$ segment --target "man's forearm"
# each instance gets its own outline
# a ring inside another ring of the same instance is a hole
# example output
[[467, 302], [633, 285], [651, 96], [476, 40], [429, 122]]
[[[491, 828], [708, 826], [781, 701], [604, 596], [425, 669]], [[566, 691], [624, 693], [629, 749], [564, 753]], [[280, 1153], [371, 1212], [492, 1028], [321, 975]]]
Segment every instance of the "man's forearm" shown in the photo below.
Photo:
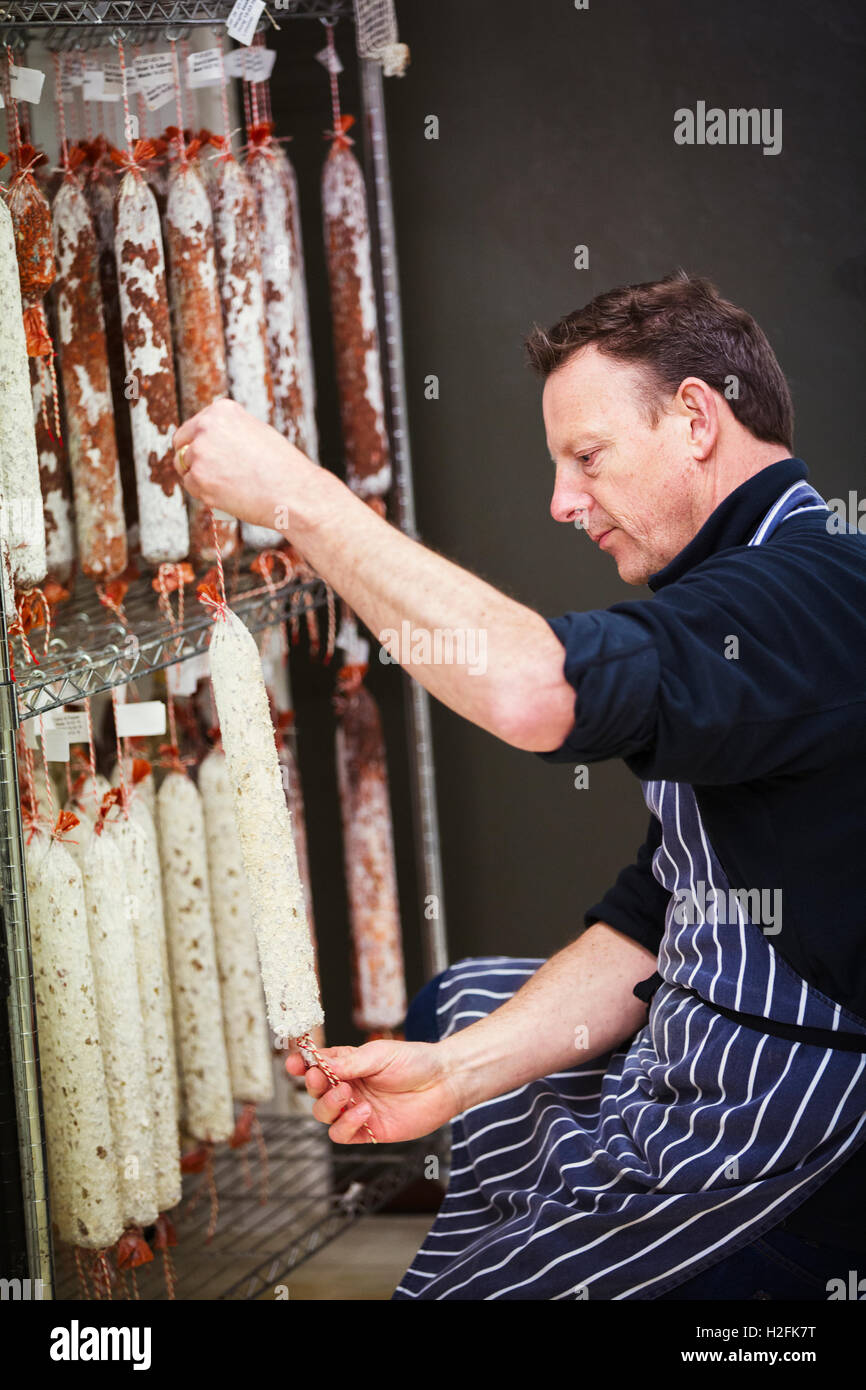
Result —
[[[651, 951], [599, 921], [542, 966], [514, 996], [488, 1016], [446, 1038], [439, 1044], [465, 1110], [535, 1079], [579, 1065], [601, 1055], [630, 1038], [647, 1020], [647, 1006], [632, 995], [633, 986], [653, 973], [658, 961]], [[459, 991], [459, 982], [454, 981], [451, 989]]]
[[[430, 646], [424, 653], [417, 640], [405, 650], [401, 641], [392, 654], [437, 698], [456, 712], [513, 745], [540, 752], [559, 746], [573, 723], [574, 693], [563, 677], [563, 647], [543, 617], [382, 520], [335, 477], [319, 470], [319, 476], [292, 510], [284, 534], [352, 608], [377, 638], [389, 629], [401, 634], [404, 621], [417, 637], [425, 634]], [[434, 641], [438, 632], [455, 652], [454, 633], [464, 633], [464, 661], [444, 660]]]

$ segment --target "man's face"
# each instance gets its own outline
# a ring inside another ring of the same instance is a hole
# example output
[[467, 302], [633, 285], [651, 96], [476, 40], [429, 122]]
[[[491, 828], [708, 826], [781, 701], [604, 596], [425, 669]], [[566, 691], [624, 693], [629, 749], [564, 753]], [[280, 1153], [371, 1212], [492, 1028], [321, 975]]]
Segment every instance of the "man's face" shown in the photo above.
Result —
[[551, 509], [554, 519], [574, 525], [577, 521], [614, 558], [622, 581], [637, 586], [670, 561], [696, 533], [703, 519], [699, 494], [701, 479], [691, 447], [691, 414], [677, 397], [666, 403], [669, 407], [653, 428], [638, 390], [642, 379], [640, 368], [612, 360], [589, 344], [547, 378], [542, 398], [548, 446], [557, 471]]

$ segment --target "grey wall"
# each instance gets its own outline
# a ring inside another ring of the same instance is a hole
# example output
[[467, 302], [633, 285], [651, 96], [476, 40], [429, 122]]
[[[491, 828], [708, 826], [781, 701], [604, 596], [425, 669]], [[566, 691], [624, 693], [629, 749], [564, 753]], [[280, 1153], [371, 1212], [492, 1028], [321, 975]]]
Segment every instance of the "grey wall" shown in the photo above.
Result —
[[[796, 447], [826, 497], [866, 491], [859, 425], [864, 363], [864, 175], [862, 75], [866, 24], [856, 0], [696, 3], [681, 0], [592, 0], [586, 12], [562, 0], [397, 0], [401, 32], [413, 57], [405, 78], [386, 81], [419, 523], [425, 541], [547, 616], [643, 595], [620, 583], [612, 560], [548, 515], [552, 478], [540, 413], [540, 386], [522, 364], [522, 339], [534, 319], [546, 325], [612, 285], [654, 278], [680, 265], [713, 278], [727, 296], [747, 307], [766, 329], [792, 385], [797, 413]], [[573, 789], [571, 771], [516, 752], [436, 705], [433, 714], [451, 957], [488, 952], [550, 954], [577, 931], [584, 907], [603, 891], [643, 838], [647, 818], [637, 781], [618, 764], [594, 766], [587, 791]], [[327, 81], [308, 57], [325, 39], [318, 26], [299, 25], [281, 60], [274, 101], [279, 127], [297, 133], [291, 151], [301, 171], [326, 463], [340, 467], [316, 188], [327, 121]], [[754, 148], [682, 148], [673, 143], [674, 110], [702, 100], [708, 105], [783, 108], [783, 150], [773, 158]], [[413, 935], [419, 911], [405, 808], [398, 672], [381, 668], [374, 675], [389, 723], [405, 919]], [[300, 712], [309, 777], [328, 782], [328, 729], [312, 698]], [[321, 899], [339, 922], [341, 891], [330, 868], [336, 828], [324, 808], [316, 853]], [[337, 41], [348, 68], [342, 80], [345, 109], [355, 109], [350, 30], [341, 23]], [[339, 1025], [345, 987], [336, 961], [329, 1005]], [[590, 270], [573, 269], [573, 246], [589, 245]], [[424, 399], [424, 377], [439, 376], [440, 400]], [[423, 138], [428, 115], [440, 118], [439, 140]], [[410, 945], [412, 985], [421, 977], [413, 940]]]

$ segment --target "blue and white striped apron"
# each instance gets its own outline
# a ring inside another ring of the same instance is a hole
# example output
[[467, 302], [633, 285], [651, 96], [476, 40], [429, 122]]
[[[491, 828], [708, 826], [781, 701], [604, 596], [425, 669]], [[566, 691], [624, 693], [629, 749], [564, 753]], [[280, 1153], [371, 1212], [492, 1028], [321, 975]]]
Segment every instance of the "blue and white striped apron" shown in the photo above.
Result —
[[[653, 874], [671, 894], [648, 1021], [626, 1048], [525, 1085], [463, 1113], [453, 1121], [452, 1173], [444, 1204], [394, 1298], [486, 1300], [653, 1299], [752, 1242], [805, 1200], [866, 1140], [866, 1051], [866, 1023], [805, 982], [774, 949], [770, 935], [744, 911], [710, 844], [690, 785], [652, 780], [642, 784], [647, 803], [662, 825], [662, 843], [654, 855]], [[444, 1037], [494, 1011], [544, 962], [493, 956], [451, 966], [438, 988], [440, 1035]], [[758, 545], [791, 514], [827, 506], [811, 486], [801, 480], [777, 499], [748, 543]], [[807, 1029], [834, 1031], [849, 1050], [816, 1041]], [[727, 1011], [753, 1016], [772, 1033], [730, 1017]]]

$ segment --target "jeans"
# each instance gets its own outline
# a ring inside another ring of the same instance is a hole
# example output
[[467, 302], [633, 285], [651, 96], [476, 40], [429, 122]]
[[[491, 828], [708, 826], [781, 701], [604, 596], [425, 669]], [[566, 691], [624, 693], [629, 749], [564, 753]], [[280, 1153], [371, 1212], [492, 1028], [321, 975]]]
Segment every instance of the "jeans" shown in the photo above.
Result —
[[[828, 1280], [840, 1278], [847, 1287], [849, 1271], [858, 1271], [857, 1278], [866, 1277], [866, 1254], [830, 1246], [818, 1246], [779, 1227], [771, 1230], [749, 1245], [735, 1252], [703, 1272], [661, 1296], [659, 1300], [781, 1300], [826, 1301]], [[440, 1040], [436, 1010], [439, 984], [445, 971], [425, 984], [409, 1005], [404, 1028], [406, 1040], [433, 1042]]]

